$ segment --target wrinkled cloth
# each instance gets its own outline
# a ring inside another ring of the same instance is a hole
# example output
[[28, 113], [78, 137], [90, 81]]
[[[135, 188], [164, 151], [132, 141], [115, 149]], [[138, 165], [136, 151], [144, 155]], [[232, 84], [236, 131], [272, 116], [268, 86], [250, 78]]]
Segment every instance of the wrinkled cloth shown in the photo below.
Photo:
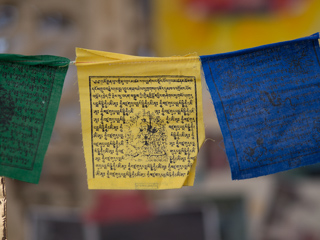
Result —
[[70, 60], [64, 57], [48, 56], [26, 56], [10, 54], [0, 54], [0, 107], [1, 111], [0, 118], [0, 175], [32, 183], [38, 183], [40, 177], [43, 161], [51, 136], [60, 100], [63, 84]]
[[198, 56], [194, 56], [159, 58], [139, 57], [77, 48], [76, 52], [77, 56], [76, 63], [78, 76], [81, 110], [82, 131], [89, 189], [146, 189], [150, 190], [180, 188], [184, 186], [192, 186], [194, 181], [197, 154], [204, 140], [204, 129], [202, 113], [202, 95], [200, 65], [200, 60]]
[[223, 136], [227, 155], [231, 170], [233, 179], [243, 179], [261, 176], [320, 162], [320, 75], [318, 33], [311, 36], [290, 41], [277, 43], [239, 51], [214, 55], [200, 56], [202, 63], [207, 85], [211, 94], [217, 116]]

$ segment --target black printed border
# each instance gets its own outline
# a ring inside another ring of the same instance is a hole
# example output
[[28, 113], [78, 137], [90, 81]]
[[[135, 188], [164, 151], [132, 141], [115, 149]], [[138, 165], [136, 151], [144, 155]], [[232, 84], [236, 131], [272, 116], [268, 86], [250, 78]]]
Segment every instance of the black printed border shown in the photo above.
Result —
[[[92, 118], [93, 114], [92, 107], [92, 101], [91, 86], [91, 82], [92, 78], [107, 78], [105, 79], [112, 78], [116, 78], [120, 79], [125, 78], [139, 79], [144, 78], [173, 78], [171, 81], [178, 78], [183, 78], [190, 79], [194, 81], [195, 91], [195, 100], [196, 116], [196, 120], [197, 148], [199, 153], [199, 137], [198, 130], [199, 132], [198, 121], [198, 117], [199, 119], [198, 112], [198, 106], [197, 97], [198, 99], [197, 92], [197, 81], [196, 77], [192, 76], [176, 75], [153, 75], [151, 76], [89, 76], [89, 83], [90, 99], [90, 103], [91, 123], [91, 140], [92, 160], [92, 164], [93, 178], [95, 178], [94, 163], [93, 139], [93, 127]], [[126, 80], [130, 82], [130, 79]]]

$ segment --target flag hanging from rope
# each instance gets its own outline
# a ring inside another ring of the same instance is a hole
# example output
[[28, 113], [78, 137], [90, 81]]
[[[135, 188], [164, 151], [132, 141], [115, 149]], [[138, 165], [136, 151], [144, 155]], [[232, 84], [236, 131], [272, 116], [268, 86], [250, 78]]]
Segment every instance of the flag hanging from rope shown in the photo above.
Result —
[[8, 54], [0, 54], [0, 107], [1, 111], [0, 118], [0, 175], [32, 183], [38, 183], [44, 158], [50, 139], [58, 108], [65, 76], [69, 65], [69, 59], [61, 57], [51, 56], [27, 56]]
[[214, 55], [201, 56], [204, 73], [213, 101], [223, 136], [227, 154], [232, 173], [232, 179], [242, 179], [256, 177], [320, 162], [320, 75], [318, 33], [311, 36], [290, 41], [277, 43], [234, 52]]
[[76, 53], [77, 57], [76, 62], [78, 77], [81, 109], [82, 132], [87, 171], [88, 185], [90, 189], [161, 189], [180, 188], [184, 185], [189, 186], [193, 185], [195, 174], [196, 156], [204, 140], [204, 130], [202, 112], [202, 95], [199, 57], [191, 55], [183, 57], [156, 58], [140, 57], [82, 49], [77, 48]]

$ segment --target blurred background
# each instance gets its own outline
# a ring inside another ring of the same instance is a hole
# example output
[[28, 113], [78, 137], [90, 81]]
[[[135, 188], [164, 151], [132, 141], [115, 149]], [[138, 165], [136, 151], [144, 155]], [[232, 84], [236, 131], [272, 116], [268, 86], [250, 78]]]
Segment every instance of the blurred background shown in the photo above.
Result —
[[[194, 186], [176, 190], [148, 191], [95, 191], [87, 189], [85, 163], [83, 155], [76, 67], [70, 66], [65, 82], [60, 106], [50, 144], [44, 162], [42, 175], [38, 185], [7, 179], [8, 216], [8, 240], [103, 240], [107, 239], [172, 240], [180, 239], [217, 240], [320, 240], [320, 167], [316, 165], [250, 180], [232, 181], [228, 162], [225, 154], [222, 137], [209, 94], [203, 81], [204, 116], [207, 138], [214, 139], [204, 143], [198, 156], [196, 181]], [[204, 55], [230, 51], [307, 36], [320, 31], [320, 0], [314, 0], [44, 0], [0, 0], [0, 53], [12, 53], [29, 55], [42, 54], [51, 54], [75, 59], [75, 47], [80, 47], [143, 56], [163, 56], [182, 55], [194, 52]]]

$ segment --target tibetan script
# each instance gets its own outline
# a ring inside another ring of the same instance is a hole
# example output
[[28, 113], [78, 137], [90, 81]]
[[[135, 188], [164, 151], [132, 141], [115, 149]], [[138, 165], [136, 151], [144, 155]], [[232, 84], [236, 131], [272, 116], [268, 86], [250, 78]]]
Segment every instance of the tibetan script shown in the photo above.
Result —
[[[92, 143], [93, 177], [114, 178], [169, 178], [182, 177], [186, 178], [199, 150], [197, 111], [197, 94], [195, 77], [179, 76], [153, 76], [127, 77], [116, 76], [112, 77], [90, 77], [90, 96], [92, 123], [91, 132]], [[145, 187], [158, 188], [158, 183], [145, 184]], [[144, 183], [135, 183], [137, 189]]]
[[76, 63], [78, 76], [81, 110], [82, 133], [89, 189], [135, 189], [150, 190], [180, 188], [184, 186], [192, 186], [195, 178], [196, 158], [204, 139], [204, 129], [202, 111], [202, 95], [200, 65], [199, 57], [194, 55], [158, 58], [154, 57], [138, 57], [114, 53], [77, 48], [76, 52], [77, 56]]
[[[57, 72], [66, 71], [65, 67], [58, 70], [56, 66], [52, 66], [41, 63], [38, 65], [30, 65], [22, 64], [18, 61], [8, 62], [0, 61], [0, 104], [1, 108], [0, 123], [0, 175], [34, 183], [38, 182], [41, 170], [43, 158], [50, 138], [63, 84], [64, 78], [60, 79], [56, 76]], [[62, 64], [66, 64], [69, 62], [65, 60]]]
[[320, 34], [315, 34], [309, 37], [259, 47], [230, 53], [201, 57], [207, 82], [215, 107], [225, 142], [226, 149], [232, 172], [233, 179], [251, 178], [286, 170], [319, 162], [320, 156], [320, 97], [320, 59], [318, 39]]

